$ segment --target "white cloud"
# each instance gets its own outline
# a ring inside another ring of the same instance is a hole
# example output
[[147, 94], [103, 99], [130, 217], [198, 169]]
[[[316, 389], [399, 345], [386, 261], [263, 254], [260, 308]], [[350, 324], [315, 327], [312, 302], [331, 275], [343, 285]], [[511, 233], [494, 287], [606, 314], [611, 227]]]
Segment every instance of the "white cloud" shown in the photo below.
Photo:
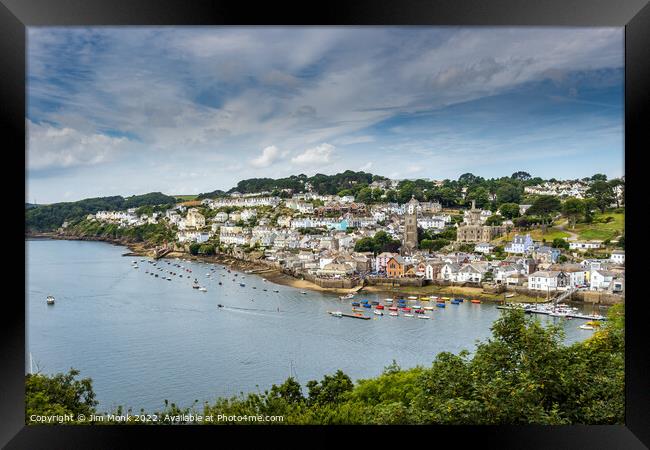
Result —
[[371, 169], [373, 165], [373, 163], [372, 162], [368, 162], [359, 168], [360, 171], [367, 171]]
[[327, 143], [323, 143], [315, 147], [307, 149], [302, 153], [292, 158], [291, 162], [298, 165], [307, 166], [326, 164], [330, 162], [332, 154], [335, 148], [334, 146]]
[[261, 155], [251, 160], [251, 164], [255, 167], [262, 168], [267, 167], [271, 165], [279, 159], [281, 155], [279, 149], [275, 146], [269, 146], [264, 148]]
[[58, 128], [48, 125], [34, 123], [28, 120], [28, 165], [30, 169], [40, 169], [65, 168], [79, 166], [96, 165], [111, 160], [124, 147], [128, 140], [123, 137], [112, 137], [98, 133], [84, 133], [71, 128]]

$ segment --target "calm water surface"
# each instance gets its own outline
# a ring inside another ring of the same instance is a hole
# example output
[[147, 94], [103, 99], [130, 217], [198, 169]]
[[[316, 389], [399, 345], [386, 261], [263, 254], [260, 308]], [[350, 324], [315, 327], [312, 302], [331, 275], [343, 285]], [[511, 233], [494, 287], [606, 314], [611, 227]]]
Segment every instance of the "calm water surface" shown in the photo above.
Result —
[[[431, 320], [385, 316], [366, 321], [331, 317], [326, 311], [337, 310], [350, 311], [349, 301], [342, 301], [335, 295], [307, 292], [266, 282], [259, 276], [227, 271], [222, 266], [177, 260], [161, 260], [156, 263], [164, 272], [138, 258], [121, 256], [128, 249], [99, 242], [46, 240], [27, 240], [27, 344], [36, 368], [45, 373], [67, 371], [71, 366], [80, 370], [81, 376], [92, 378], [100, 409], [106, 411], [118, 405], [151, 411], [162, 408], [164, 398], [187, 407], [197, 398], [200, 403], [220, 397], [266, 389], [293, 374], [303, 384], [341, 369], [354, 380], [376, 376], [394, 359], [401, 367], [428, 366], [440, 351], [473, 350], [475, 342], [490, 337], [490, 326], [501, 313], [493, 304], [476, 305], [466, 302], [430, 312]], [[593, 332], [576, 328], [583, 320], [564, 321], [567, 343], [584, 339]], [[209, 291], [201, 292], [191, 288], [194, 277]], [[356, 298], [378, 300], [387, 296], [367, 294]], [[56, 297], [56, 305], [48, 306], [44, 299], [50, 294]], [[193, 271], [189, 273], [172, 265], [179, 264]], [[542, 316], [542, 322], [560, 320]], [[149, 276], [146, 271], [155, 271], [160, 277]], [[169, 276], [170, 270], [186, 276]], [[131, 267], [134, 260], [138, 261], [139, 269]], [[173, 281], [161, 279], [163, 273]], [[226, 309], [217, 309], [220, 302]]]

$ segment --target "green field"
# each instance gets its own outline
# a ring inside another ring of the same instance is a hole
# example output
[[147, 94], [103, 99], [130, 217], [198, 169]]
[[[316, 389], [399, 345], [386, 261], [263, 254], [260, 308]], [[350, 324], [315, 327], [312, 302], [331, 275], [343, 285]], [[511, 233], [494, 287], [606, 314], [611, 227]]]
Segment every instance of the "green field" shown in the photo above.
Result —
[[[599, 214], [601, 213], [594, 215], [594, 222], [590, 224], [577, 224], [573, 232], [577, 233], [580, 239], [589, 240], [603, 240], [612, 239], [624, 233], [624, 213], [611, 213]], [[614, 220], [608, 223], [602, 223], [598, 221], [608, 217], [613, 217]]]
[[175, 198], [182, 201], [191, 201], [196, 199], [198, 195], [196, 194], [192, 195], [174, 195]]
[[513, 240], [515, 234], [530, 234], [532, 239], [535, 241], [541, 241], [545, 238], [546, 242], [551, 242], [557, 238], [566, 238], [570, 237], [570, 234], [561, 230], [551, 227], [549, 227], [544, 235], [541, 229], [533, 229], [528, 231], [514, 232], [509, 233], [499, 238], [498, 240], [503, 243], [511, 241]]

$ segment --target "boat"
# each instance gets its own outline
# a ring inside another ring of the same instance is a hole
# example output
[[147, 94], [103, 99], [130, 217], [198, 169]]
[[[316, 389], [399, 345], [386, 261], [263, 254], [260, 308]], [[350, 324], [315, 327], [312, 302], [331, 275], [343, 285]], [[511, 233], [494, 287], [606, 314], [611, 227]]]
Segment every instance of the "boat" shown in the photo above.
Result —
[[513, 293], [509, 293], [511, 294], [507, 294], [506, 293], [505, 298], [511, 298], [515, 296], [515, 294]]
[[416, 304], [412, 306], [414, 307], [412, 308], [417, 309], [421, 309], [421, 305], [417, 304]]
[[436, 307], [441, 308], [445, 308], [446, 306], [446, 304], [444, 303], [438, 303], [437, 302]]
[[342, 312], [340, 311], [332, 311], [328, 312], [333, 316], [336, 317], [342, 317]]
[[396, 311], [399, 309], [396, 307], [389, 307], [389, 310], [392, 311]]
[[402, 310], [406, 312], [410, 312], [411, 310], [411, 308], [409, 307], [403, 307]]
[[403, 315], [406, 317], [414, 317], [414, 314], [410, 314], [408, 313]]
[[481, 300], [479, 299], [473, 299], [472, 298], [471, 303], [476, 304], [480, 304], [481, 302]]
[[307, 294], [307, 292], [305, 291], [301, 291], [301, 294]]
[[350, 293], [339, 297], [341, 300], [345, 300], [354, 298], [354, 294]]
[[449, 303], [456, 305], [460, 304], [461, 303], [457, 300], [455, 299], [453, 300]]
[[446, 301], [451, 299], [448, 297], [440, 297], [440, 300]]
[[240, 283], [238, 284], [242, 287], [245, 287], [245, 284], [244, 283]]
[[380, 304], [381, 305], [377, 305], [376, 308], [378, 310], [383, 310], [384, 308], [384, 306]]
[[430, 306], [424, 306], [423, 309], [431, 311], [432, 310], [434, 310], [434, 307]]
[[355, 312], [364, 312], [364, 310], [362, 309], [356, 308], [352, 308], [352, 311]]
[[416, 296], [408, 296], [407, 298], [410, 300], [416, 300], [419, 298]]
[[371, 301], [370, 303], [375, 306], [379, 305], [379, 302], [377, 301]]
[[396, 312], [392, 311], [393, 312], [389, 312], [389, 316], [398, 316], [400, 315]]
[[375, 310], [373, 311], [375, 315], [378, 315], [383, 316], [383, 312], [379, 310]]
[[436, 296], [432, 296], [431, 295], [430, 300], [436, 300], [439, 298]]
[[50, 305], [54, 304], [55, 303], [55, 299], [54, 297], [50, 295], [46, 299], [47, 304]]
[[425, 315], [419, 315], [418, 318], [421, 319], [430, 319], [430, 317]]
[[200, 287], [199, 283], [198, 285], [198, 280], [195, 278], [193, 282], [193, 286], [192, 284], [193, 289], [199, 289]]
[[279, 290], [275, 290], [272, 292], [279, 293]]
[[364, 302], [363, 307], [366, 308], [370, 309], [371, 307], [371, 305], [367, 303], [365, 303]]
[[198, 290], [203, 292], [207, 292], [207, 288], [203, 287], [199, 287]]
[[220, 282], [218, 282], [219, 285], [223, 285], [222, 284], [221, 280]]
[[414, 313], [415, 312], [417, 314], [423, 314], [426, 312], [422, 309], [415, 309]]
[[360, 306], [360, 303], [358, 302], [351, 302], [351, 305], [354, 306]]
[[590, 330], [595, 330], [595, 327], [591, 326], [592, 325], [583, 324], [578, 327], [579, 329]]

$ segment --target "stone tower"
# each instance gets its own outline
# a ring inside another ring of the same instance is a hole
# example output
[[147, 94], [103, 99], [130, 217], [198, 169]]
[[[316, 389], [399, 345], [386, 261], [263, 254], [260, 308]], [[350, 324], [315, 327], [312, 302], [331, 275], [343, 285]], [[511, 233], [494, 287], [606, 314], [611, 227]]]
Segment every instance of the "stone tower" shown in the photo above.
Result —
[[402, 254], [412, 254], [414, 250], [416, 250], [418, 246], [417, 219], [417, 211], [419, 203], [414, 197], [406, 204], [404, 231], [404, 235], [402, 249]]

